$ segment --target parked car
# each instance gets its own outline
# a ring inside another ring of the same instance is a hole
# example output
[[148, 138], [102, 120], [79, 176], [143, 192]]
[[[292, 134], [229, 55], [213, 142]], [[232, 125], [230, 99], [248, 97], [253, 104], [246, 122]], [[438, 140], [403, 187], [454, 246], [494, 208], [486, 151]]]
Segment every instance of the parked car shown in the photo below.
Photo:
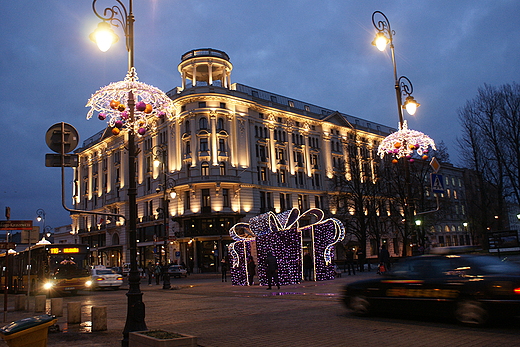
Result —
[[345, 286], [343, 294], [343, 303], [356, 315], [366, 316], [377, 312], [394, 313], [404, 313], [408, 315], [425, 315], [446, 316], [454, 318], [463, 325], [476, 326], [483, 325], [496, 318], [510, 318], [520, 315], [520, 266], [514, 263], [502, 261], [496, 257], [470, 254], [444, 254], [442, 255], [428, 255], [406, 258], [394, 265], [391, 271], [385, 273], [379, 278], [353, 282]]
[[103, 266], [96, 266], [91, 270], [92, 284], [92, 289], [111, 288], [117, 291], [123, 283], [123, 276], [115, 272], [111, 269]]
[[187, 270], [181, 265], [170, 265], [168, 269], [169, 276], [178, 277], [180, 278], [182, 276], [187, 277]]
[[[130, 271], [130, 263], [124, 263], [122, 269], [122, 275], [127, 277]], [[138, 267], [138, 270], [140, 277], [144, 278], [145, 277], [145, 273], [141, 267]]]

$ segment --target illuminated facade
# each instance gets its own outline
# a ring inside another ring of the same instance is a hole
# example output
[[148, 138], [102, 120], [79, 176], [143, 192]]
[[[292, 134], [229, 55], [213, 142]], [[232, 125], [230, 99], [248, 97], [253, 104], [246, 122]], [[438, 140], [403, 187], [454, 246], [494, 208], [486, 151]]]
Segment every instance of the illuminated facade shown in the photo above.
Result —
[[[232, 65], [226, 52], [210, 49], [188, 51], [182, 57], [178, 68], [182, 84], [166, 93], [174, 101], [175, 113], [173, 120], [159, 119], [152, 130], [137, 138], [138, 229], [139, 261], [142, 266], [149, 261], [158, 260], [185, 263], [197, 271], [215, 271], [232, 240], [228, 229], [236, 223], [268, 211], [281, 212], [295, 207], [301, 210], [317, 208], [334, 213], [328, 206], [332, 178], [342, 170], [342, 163], [348, 162], [348, 144], [357, 138], [368, 153], [367, 165], [373, 165], [379, 142], [396, 129], [238, 83], [231, 83]], [[79, 151], [79, 166], [75, 169], [73, 189], [74, 208], [128, 215], [127, 202], [128, 175], [126, 168], [125, 135], [114, 136], [108, 127], [85, 141]], [[91, 246], [95, 262], [117, 267], [128, 261], [126, 233], [124, 219], [101, 216], [72, 214], [72, 233]], [[158, 146], [166, 149], [164, 165], [154, 166], [154, 150]], [[164, 189], [173, 194], [164, 202]]]

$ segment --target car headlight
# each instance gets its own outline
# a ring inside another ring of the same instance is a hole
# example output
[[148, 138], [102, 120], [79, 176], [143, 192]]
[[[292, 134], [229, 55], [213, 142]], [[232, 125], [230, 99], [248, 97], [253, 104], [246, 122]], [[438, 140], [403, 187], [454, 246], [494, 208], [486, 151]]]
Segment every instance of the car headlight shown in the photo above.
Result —
[[85, 282], [85, 286], [88, 287], [90, 287], [92, 285], [92, 281], [89, 280]]
[[53, 283], [51, 282], [46, 282], [43, 286], [44, 289], [47, 290], [51, 289], [53, 287]]

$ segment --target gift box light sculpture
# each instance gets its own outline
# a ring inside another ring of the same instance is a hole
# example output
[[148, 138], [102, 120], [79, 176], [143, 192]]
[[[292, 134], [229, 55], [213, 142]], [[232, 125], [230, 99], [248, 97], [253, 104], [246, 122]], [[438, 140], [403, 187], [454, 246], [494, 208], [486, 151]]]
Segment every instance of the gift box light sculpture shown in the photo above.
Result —
[[[238, 223], [230, 229], [230, 236], [236, 241], [229, 246], [232, 262], [231, 275], [233, 285], [247, 285], [247, 258], [252, 255], [253, 243], [256, 247], [257, 274], [261, 285], [267, 285], [266, 266], [267, 253], [272, 252], [278, 262], [278, 276], [281, 285], [300, 283], [303, 277], [303, 233], [310, 229], [315, 280], [320, 281], [334, 278], [334, 273], [332, 261], [334, 254], [334, 245], [344, 239], [345, 233], [343, 224], [338, 220], [334, 218], [323, 220], [324, 214], [322, 210], [316, 209], [311, 209], [301, 214], [298, 209], [294, 208], [279, 214], [270, 212], [251, 218], [248, 223]], [[313, 215], [316, 222], [300, 227], [300, 222]]]
[[[98, 119], [107, 121], [114, 135], [118, 135], [122, 129], [128, 129], [133, 131], [133, 133], [143, 136], [150, 127], [149, 120], [151, 116], [160, 119], [166, 117], [171, 120], [173, 117], [173, 105], [171, 99], [163, 92], [157, 88], [138, 81], [137, 74], [134, 67], [132, 67], [123, 81], [115, 82], [103, 87], [91, 96], [86, 105], [90, 109], [87, 114], [87, 119], [92, 118], [94, 112], [98, 112]], [[135, 103], [133, 118], [130, 115], [130, 109], [131, 105], [129, 105], [130, 93], [132, 94], [132, 102]]]

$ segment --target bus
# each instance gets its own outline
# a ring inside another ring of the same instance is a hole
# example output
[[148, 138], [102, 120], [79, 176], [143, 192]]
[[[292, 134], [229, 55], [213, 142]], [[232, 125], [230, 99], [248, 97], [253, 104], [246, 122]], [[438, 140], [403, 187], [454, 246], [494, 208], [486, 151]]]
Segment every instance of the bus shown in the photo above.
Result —
[[[1, 286], [3, 291], [7, 282], [7, 289], [11, 292], [17, 293], [21, 292], [42, 293], [51, 295], [67, 293], [75, 294], [80, 290], [90, 289], [92, 283], [90, 274], [89, 259], [89, 246], [80, 244], [38, 244], [7, 257], [5, 252], [0, 258], [1, 274]], [[28, 263], [29, 255], [31, 259], [30, 274]]]

